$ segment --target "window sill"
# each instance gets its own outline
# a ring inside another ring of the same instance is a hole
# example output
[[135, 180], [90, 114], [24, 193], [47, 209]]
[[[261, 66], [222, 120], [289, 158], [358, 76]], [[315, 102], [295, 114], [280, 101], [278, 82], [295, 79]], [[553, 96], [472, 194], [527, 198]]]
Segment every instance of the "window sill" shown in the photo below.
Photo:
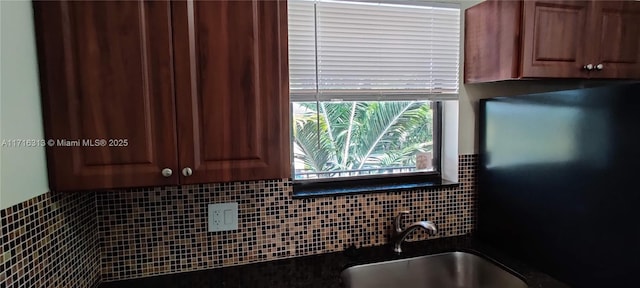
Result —
[[303, 183], [299, 182], [293, 184], [293, 199], [320, 197], [326, 197], [346, 195], [394, 192], [430, 188], [457, 187], [460, 183], [438, 178], [436, 179], [416, 179], [417, 177], [399, 177], [395, 178], [390, 178], [370, 180], [352, 180], [329, 182], [307, 182]]

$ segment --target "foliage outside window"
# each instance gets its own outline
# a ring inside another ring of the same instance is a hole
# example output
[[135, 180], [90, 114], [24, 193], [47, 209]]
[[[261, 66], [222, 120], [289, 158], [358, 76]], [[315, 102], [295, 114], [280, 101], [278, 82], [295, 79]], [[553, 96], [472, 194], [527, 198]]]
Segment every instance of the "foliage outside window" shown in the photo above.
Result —
[[438, 124], [441, 116], [438, 109], [438, 101], [457, 99], [458, 87], [459, 24], [459, 8], [430, 3], [413, 1], [406, 4], [365, 2], [361, 1], [289, 0], [289, 48], [294, 170], [294, 179], [315, 179], [372, 175], [424, 172], [437, 173], [439, 149]]

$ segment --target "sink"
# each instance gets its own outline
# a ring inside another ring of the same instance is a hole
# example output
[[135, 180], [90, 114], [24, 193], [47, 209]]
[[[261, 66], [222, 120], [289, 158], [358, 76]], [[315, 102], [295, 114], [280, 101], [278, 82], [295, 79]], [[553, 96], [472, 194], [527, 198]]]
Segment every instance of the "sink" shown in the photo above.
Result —
[[456, 288], [524, 288], [528, 287], [525, 282], [501, 266], [474, 254], [463, 252], [450, 252], [425, 256], [355, 266], [345, 269], [341, 274], [342, 282], [349, 288]]

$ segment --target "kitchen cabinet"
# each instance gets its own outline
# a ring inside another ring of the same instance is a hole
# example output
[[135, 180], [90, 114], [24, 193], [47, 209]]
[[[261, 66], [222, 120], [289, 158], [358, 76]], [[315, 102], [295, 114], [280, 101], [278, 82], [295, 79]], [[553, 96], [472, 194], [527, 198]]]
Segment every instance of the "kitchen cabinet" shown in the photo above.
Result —
[[465, 13], [465, 83], [487, 82], [514, 79], [556, 78], [599, 79], [640, 79], [640, 2], [628, 1], [505, 1], [489, 0], [467, 9]]
[[291, 172], [288, 164], [290, 160], [289, 149], [288, 52], [287, 48], [286, 3], [271, 1], [230, 1], [173, 2], [176, 81], [179, 145], [179, 156], [182, 166], [192, 168], [193, 175], [183, 179], [183, 183], [199, 183], [217, 181], [288, 178]]
[[595, 59], [593, 64], [602, 63], [604, 68], [594, 75], [594, 77], [603, 78], [621, 78], [640, 79], [640, 2], [634, 1], [597, 1], [597, 5], [594, 5], [594, 28], [596, 40], [593, 44], [593, 47], [591, 59]]
[[85, 190], [283, 178], [289, 177], [289, 125], [286, 1], [58, 1], [34, 2], [41, 81], [45, 136], [56, 143], [46, 148], [51, 190]]

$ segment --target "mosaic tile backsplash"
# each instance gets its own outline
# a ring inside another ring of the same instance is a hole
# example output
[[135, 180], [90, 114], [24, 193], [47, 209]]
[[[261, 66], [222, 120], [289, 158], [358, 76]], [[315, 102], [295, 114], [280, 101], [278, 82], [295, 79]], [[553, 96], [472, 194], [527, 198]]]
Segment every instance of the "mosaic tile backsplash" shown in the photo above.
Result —
[[[475, 198], [477, 155], [461, 155], [459, 159], [459, 186], [434, 189], [422, 189], [410, 191], [300, 199], [294, 199], [290, 179], [267, 181], [241, 182], [96, 192], [98, 237], [102, 259], [101, 274], [103, 280], [108, 281], [220, 267], [337, 251], [349, 246], [371, 246], [387, 243], [392, 226], [392, 219], [400, 209], [412, 212], [405, 220], [405, 224], [420, 220], [432, 220], [439, 228], [438, 234], [430, 238], [461, 235], [471, 232], [475, 225]], [[239, 202], [239, 230], [225, 232], [207, 232], [207, 204], [224, 202]], [[419, 230], [413, 239], [423, 239], [429, 237]]]
[[[94, 287], [100, 282], [252, 263], [342, 250], [349, 246], [373, 246], [388, 242], [393, 218], [399, 210], [410, 210], [411, 214], [405, 219], [405, 223], [426, 219], [437, 223], [440, 232], [430, 238], [468, 234], [475, 226], [475, 196], [477, 155], [461, 155], [459, 159], [459, 186], [435, 189], [301, 199], [293, 199], [290, 179], [268, 181], [242, 182], [82, 193], [47, 193], [0, 211], [0, 287]], [[207, 233], [207, 203], [239, 202], [239, 229], [235, 231]], [[412, 239], [423, 239], [429, 237], [419, 230]]]
[[94, 287], [100, 280], [100, 270], [99, 239], [95, 236], [98, 232], [97, 228], [95, 204], [95, 193], [53, 193], [49, 192], [8, 208], [0, 210], [1, 225], [0, 248], [0, 287], [71, 287], [75, 288]]

